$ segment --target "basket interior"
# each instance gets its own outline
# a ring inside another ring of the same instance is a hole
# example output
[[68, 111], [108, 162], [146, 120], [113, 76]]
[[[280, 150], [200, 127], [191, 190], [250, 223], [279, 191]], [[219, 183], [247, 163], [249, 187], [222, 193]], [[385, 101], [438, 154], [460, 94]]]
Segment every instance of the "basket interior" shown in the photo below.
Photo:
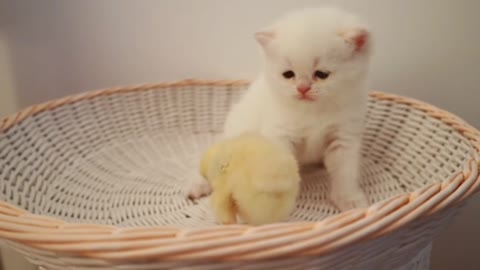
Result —
[[[184, 182], [197, 170], [199, 157], [221, 130], [227, 111], [246, 86], [183, 86], [177, 87], [115, 93], [82, 100], [39, 113], [26, 119], [0, 134], [0, 199], [37, 214], [56, 217], [72, 222], [107, 224], [119, 226], [139, 226], [170, 225], [178, 227], [197, 227], [215, 225], [207, 197], [194, 202], [183, 197]], [[419, 110], [390, 100], [370, 98], [369, 102], [363, 151], [362, 184], [372, 204], [398, 194], [414, 191], [427, 184], [442, 181], [459, 172], [474, 151], [468, 141], [451, 127]], [[328, 201], [329, 185], [325, 171], [320, 168], [305, 173], [296, 209], [290, 221], [316, 221], [338, 212]]]

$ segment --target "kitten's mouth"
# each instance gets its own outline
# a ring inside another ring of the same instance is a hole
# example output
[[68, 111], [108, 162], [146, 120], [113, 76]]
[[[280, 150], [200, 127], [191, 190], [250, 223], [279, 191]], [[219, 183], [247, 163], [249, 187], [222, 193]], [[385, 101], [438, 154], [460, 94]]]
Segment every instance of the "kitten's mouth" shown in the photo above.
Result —
[[296, 96], [298, 100], [309, 102], [315, 101], [315, 98], [309, 95], [298, 95]]

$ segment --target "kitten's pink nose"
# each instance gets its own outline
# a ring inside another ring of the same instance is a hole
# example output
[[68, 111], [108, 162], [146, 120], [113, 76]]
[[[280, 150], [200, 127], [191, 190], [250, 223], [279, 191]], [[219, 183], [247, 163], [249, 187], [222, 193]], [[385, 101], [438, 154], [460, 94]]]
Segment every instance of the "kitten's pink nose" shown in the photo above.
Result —
[[311, 87], [307, 85], [300, 85], [298, 86], [297, 87], [297, 91], [302, 94], [304, 95], [305, 94], [311, 89]]

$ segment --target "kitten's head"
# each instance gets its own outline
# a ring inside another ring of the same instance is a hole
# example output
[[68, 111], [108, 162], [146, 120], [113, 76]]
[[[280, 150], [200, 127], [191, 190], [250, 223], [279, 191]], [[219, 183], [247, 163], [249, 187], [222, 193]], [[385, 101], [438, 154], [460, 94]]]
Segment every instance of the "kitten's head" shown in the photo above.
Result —
[[265, 57], [265, 69], [264, 74], [267, 81], [275, 93], [284, 98], [310, 103], [350, 91], [355, 91], [359, 84], [363, 84], [367, 74], [371, 48], [370, 34], [366, 26], [354, 16], [344, 11], [334, 8], [318, 8], [297, 11], [287, 15], [266, 29], [255, 34], [255, 38], [262, 47]]

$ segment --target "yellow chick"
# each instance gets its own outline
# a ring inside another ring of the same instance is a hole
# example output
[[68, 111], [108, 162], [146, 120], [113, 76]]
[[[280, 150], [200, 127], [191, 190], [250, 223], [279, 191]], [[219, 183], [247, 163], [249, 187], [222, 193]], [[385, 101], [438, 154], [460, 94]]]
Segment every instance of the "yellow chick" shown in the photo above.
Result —
[[233, 138], [225, 139], [211, 146], [205, 153], [200, 163], [200, 171], [202, 175], [210, 184], [212, 188], [211, 202], [217, 221], [223, 224], [237, 223], [237, 215], [243, 221], [252, 225], [258, 225], [283, 221], [288, 218], [293, 209], [300, 186], [300, 178], [298, 165], [296, 159], [287, 146], [276, 141], [254, 134], [245, 134]]

